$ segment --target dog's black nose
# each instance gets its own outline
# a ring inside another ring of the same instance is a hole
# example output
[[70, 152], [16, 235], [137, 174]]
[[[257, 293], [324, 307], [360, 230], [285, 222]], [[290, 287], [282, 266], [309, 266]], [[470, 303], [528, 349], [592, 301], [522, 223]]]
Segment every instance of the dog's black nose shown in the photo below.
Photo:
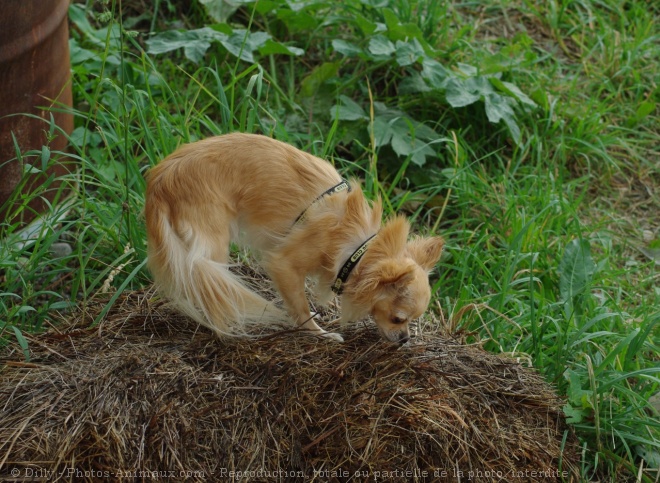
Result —
[[410, 340], [410, 337], [406, 335], [402, 335], [399, 340], [399, 344], [402, 345], [406, 343]]

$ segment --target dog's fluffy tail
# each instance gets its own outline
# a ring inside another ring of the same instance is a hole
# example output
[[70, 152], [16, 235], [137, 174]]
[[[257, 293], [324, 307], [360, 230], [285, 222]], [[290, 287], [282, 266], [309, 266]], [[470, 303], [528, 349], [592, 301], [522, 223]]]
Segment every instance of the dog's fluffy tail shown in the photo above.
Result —
[[178, 225], [176, 230], [170, 220], [167, 206], [152, 199], [147, 202], [145, 213], [147, 219], [148, 247], [148, 266], [154, 276], [157, 286], [181, 312], [214, 331], [218, 336], [247, 336], [251, 329], [275, 323], [282, 323], [285, 319], [284, 313], [273, 304], [252, 291], [243, 284], [239, 276], [233, 274], [228, 268], [228, 264], [216, 262], [210, 257], [214, 247], [212, 240], [205, 240], [201, 232], [187, 226], [182, 231]]

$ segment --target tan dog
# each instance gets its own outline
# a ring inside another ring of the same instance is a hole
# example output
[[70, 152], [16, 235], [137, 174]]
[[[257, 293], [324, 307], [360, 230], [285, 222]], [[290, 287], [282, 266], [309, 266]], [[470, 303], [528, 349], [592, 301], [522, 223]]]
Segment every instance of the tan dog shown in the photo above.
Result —
[[428, 274], [440, 257], [444, 243], [440, 237], [408, 239], [409, 224], [404, 217], [394, 217], [381, 227], [382, 208], [380, 199], [370, 206], [357, 182], [345, 183], [331, 164], [291, 146], [264, 136], [235, 133], [211, 138], [183, 146], [149, 172], [145, 206], [148, 240], [148, 265], [160, 290], [184, 313], [221, 335], [246, 335], [249, 325], [282, 322], [283, 313], [244, 285], [227, 267], [230, 242], [236, 241], [250, 247], [261, 258], [261, 263], [275, 284], [293, 321], [304, 329], [341, 341], [341, 335], [325, 332], [316, 324], [305, 295], [306, 276], [315, 277], [319, 304], [328, 304], [336, 293], [341, 293], [342, 322], [354, 321], [372, 314], [382, 336], [390, 341], [403, 343], [409, 339], [409, 322], [423, 314], [430, 300]]

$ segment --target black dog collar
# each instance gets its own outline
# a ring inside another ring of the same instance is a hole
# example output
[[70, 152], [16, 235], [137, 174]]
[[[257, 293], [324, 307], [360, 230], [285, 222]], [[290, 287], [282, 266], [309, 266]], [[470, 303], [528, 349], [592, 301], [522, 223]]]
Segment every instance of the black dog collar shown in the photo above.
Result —
[[340, 270], [336, 279], [331, 289], [335, 294], [340, 295], [343, 290], [343, 285], [347, 280], [351, 272], [357, 264], [366, 251], [369, 241], [377, 235], [375, 233], [365, 241], [349, 258], [344, 264]]
[[[322, 198], [328, 195], [334, 194], [346, 190], [351, 191], [351, 187], [346, 179], [342, 179], [342, 181], [336, 185], [327, 190], [317, 197], [310, 205], [311, 206]], [[306, 213], [309, 207], [297, 217], [293, 225], [294, 226], [303, 221], [304, 221]]]

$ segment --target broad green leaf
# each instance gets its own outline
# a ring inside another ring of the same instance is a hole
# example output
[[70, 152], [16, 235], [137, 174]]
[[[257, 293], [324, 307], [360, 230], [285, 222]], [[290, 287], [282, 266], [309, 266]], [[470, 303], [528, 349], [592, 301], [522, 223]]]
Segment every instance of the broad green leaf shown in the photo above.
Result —
[[258, 48], [259, 53], [263, 55], [280, 54], [282, 55], [299, 56], [304, 54], [304, 50], [293, 46], [288, 46], [270, 39], [265, 42], [265, 44]]
[[423, 93], [433, 91], [424, 80], [421, 75], [417, 72], [412, 72], [399, 83], [398, 90], [400, 94], [412, 94]]
[[289, 30], [293, 33], [303, 32], [307, 31], [307, 32], [315, 30], [319, 23], [318, 19], [306, 12], [296, 11], [285, 9], [279, 9], [277, 13], [277, 18], [283, 21]]
[[23, 166], [23, 171], [24, 175], [34, 174], [38, 174], [42, 173], [42, 170], [41, 170], [35, 166], [29, 163], [24, 163]]
[[377, 148], [389, 144], [397, 155], [405, 158], [409, 156], [412, 162], [420, 166], [424, 165], [428, 156], [438, 156], [430, 144], [441, 139], [439, 135], [431, 128], [412, 119], [401, 110], [389, 107], [381, 102], [374, 102], [375, 117], [373, 124], [374, 143]]
[[495, 93], [495, 90], [487, 77], [483, 76], [478, 76], [465, 79], [465, 84], [466, 88], [483, 96]]
[[212, 27], [206, 27], [194, 30], [185, 31], [173, 30], [158, 33], [146, 41], [148, 54], [160, 54], [183, 48], [185, 57], [196, 63], [200, 62], [213, 41], [220, 42], [229, 53], [245, 61], [252, 63], [254, 62], [253, 52], [264, 46], [271, 38], [270, 34], [263, 32], [249, 32], [243, 29], [232, 30], [230, 26], [223, 24], [217, 24]]
[[479, 69], [469, 64], [458, 62], [456, 65], [457, 67], [460, 71], [462, 73], [467, 77], [474, 77], [479, 75]]
[[219, 32], [224, 34], [227, 36], [231, 35], [234, 31], [232, 27], [229, 24], [225, 23], [218, 23], [211, 25], [209, 28], [216, 32]]
[[376, 119], [382, 118], [387, 121], [394, 129], [404, 133], [409, 133], [414, 129], [414, 137], [429, 141], [435, 141], [441, 138], [434, 130], [427, 126], [412, 119], [404, 112], [398, 109], [389, 107], [381, 102], [375, 102], [374, 104]]
[[301, 90], [300, 92], [303, 97], [312, 97], [317, 93], [323, 83], [334, 77], [336, 77], [339, 69], [340, 63], [338, 62], [327, 62], [318, 66], [308, 75], [301, 81]]
[[520, 129], [514, 118], [506, 115], [503, 119], [511, 135], [513, 140], [517, 144], [515, 145], [521, 146], [522, 141], [522, 137]]
[[246, 47], [251, 51], [254, 51], [263, 46], [266, 42], [272, 38], [272, 37], [269, 33], [260, 31], [254, 32], [250, 32], [246, 30], [242, 29], [236, 29], [230, 38], [235, 37], [245, 43]]
[[229, 0], [198, 0], [204, 6], [207, 13], [217, 22], [226, 22], [231, 15], [235, 12], [242, 3], [243, 2], [236, 2]]
[[564, 377], [568, 383], [567, 398], [574, 406], [578, 406], [582, 408], [590, 408], [591, 404], [590, 400], [592, 395], [592, 391], [582, 389], [582, 382], [578, 373], [571, 369], [567, 369], [564, 373]]
[[510, 105], [507, 98], [497, 94], [492, 93], [485, 96], [484, 100], [485, 102], [485, 108], [487, 116], [490, 122], [494, 123], [498, 123], [499, 121], [508, 117], [513, 119], [515, 115], [513, 110]]
[[421, 42], [425, 42], [423, 33], [417, 25], [413, 23], [401, 23], [400, 20], [395, 12], [389, 8], [383, 9], [383, 14], [387, 28], [388, 37], [394, 41], [399, 40], [405, 41], [414, 38]]
[[90, 37], [94, 38], [97, 30], [93, 28], [88, 20], [87, 13], [84, 6], [73, 3], [70, 4], [68, 13], [69, 15], [69, 19], [78, 29], [84, 33], [86, 37]]
[[582, 409], [573, 407], [571, 404], [567, 403], [563, 407], [562, 409], [566, 417], [566, 422], [570, 424], [576, 424], [581, 422], [586, 415], [586, 411]]
[[417, 39], [413, 37], [412, 41], [404, 42], [397, 40], [395, 45], [396, 51], [396, 57], [397, 63], [401, 66], [407, 66], [415, 63], [420, 59], [425, 57], [425, 53], [423, 48]]
[[404, 157], [411, 156], [411, 161], [419, 166], [423, 166], [425, 164], [427, 155], [432, 157], [436, 155], [435, 151], [425, 142], [418, 138], [413, 138], [411, 134], [402, 132], [397, 130], [394, 130], [391, 142], [392, 148], [399, 156]]
[[254, 63], [254, 59], [252, 52], [262, 46], [271, 38], [270, 34], [263, 32], [256, 32], [252, 33], [242, 29], [234, 31], [229, 37], [220, 40], [221, 43], [225, 48], [229, 52], [242, 60], [252, 63]]
[[523, 104], [527, 105], [530, 107], [535, 108], [539, 106], [528, 96], [520, 90], [517, 86], [513, 84], [508, 82], [502, 81], [503, 86], [508, 89], [508, 92], [512, 94], [517, 100]]
[[495, 93], [491, 93], [485, 96], [485, 108], [487, 116], [490, 122], [497, 123], [501, 120], [503, 120], [508, 128], [515, 143], [520, 145], [521, 139], [521, 134], [520, 129], [515, 120], [515, 114], [510, 104], [516, 101]]
[[[282, 4], [280, 0], [259, 0], [251, 5], [250, 8], [255, 8], [257, 12], [263, 15], [273, 12], [279, 12]], [[253, 0], [239, 0], [243, 3], [249, 3]]]
[[293, 12], [299, 12], [311, 5], [316, 5], [318, 2], [318, 0], [286, 0], [286, 3]]
[[414, 122], [415, 137], [426, 140], [431, 141], [436, 141], [442, 139], [435, 130], [424, 124], [420, 123]]
[[76, 146], [81, 147], [85, 144], [88, 146], [97, 146], [101, 143], [102, 139], [98, 132], [89, 130], [82, 126], [79, 126], [74, 129], [69, 138], [71, 143]]
[[505, 93], [511, 97], [530, 107], [535, 108], [537, 107], [537, 104], [528, 96], [521, 91], [518, 87], [511, 83], [502, 81], [494, 77], [488, 77], [490, 83], [500, 91]]
[[147, 52], [151, 54], [160, 54], [183, 48], [185, 57], [196, 63], [199, 63], [210, 46], [212, 40], [220, 41], [228, 39], [226, 34], [216, 31], [208, 27], [199, 29], [186, 31], [172, 30], [159, 33], [146, 40]]
[[374, 120], [373, 124], [374, 138], [375, 148], [381, 147], [390, 143], [393, 135], [393, 130], [391, 126], [391, 120], [390, 122], [385, 118], [381, 116], [377, 116]]
[[98, 60], [98, 54], [95, 52], [81, 47], [75, 38], [69, 39], [70, 61], [72, 65], [82, 64], [88, 61], [93, 60]]
[[591, 283], [596, 267], [591, 255], [589, 241], [581, 239], [573, 239], [568, 243], [566, 247], [558, 268], [560, 275], [559, 286], [561, 299], [565, 302], [570, 302], [577, 296], [583, 293]]
[[483, 59], [480, 64], [480, 70], [481, 74], [500, 74], [504, 72], [508, 72], [517, 67], [525, 65], [530, 65], [537, 59], [537, 55], [531, 49], [533, 42], [526, 34], [522, 33], [517, 36], [514, 42], [505, 46], [498, 52], [490, 56]]
[[383, 35], [375, 35], [370, 39], [368, 48], [370, 53], [378, 57], [388, 57], [392, 55], [395, 51], [395, 47], [393, 43]]
[[429, 82], [430, 86], [437, 89], [445, 89], [449, 80], [453, 78], [453, 74], [438, 62], [432, 59], [425, 58], [422, 63], [422, 77]]
[[354, 44], [341, 39], [333, 39], [332, 44], [334, 50], [348, 57], [353, 57], [363, 53], [362, 49]]
[[331, 117], [335, 119], [350, 121], [361, 120], [367, 120], [369, 119], [362, 107], [357, 103], [347, 96], [341, 95], [340, 98], [340, 104], [333, 107], [330, 111]]
[[[69, 20], [85, 35], [86, 40], [98, 47], [104, 48], [108, 38], [108, 28], [104, 27], [98, 29], [92, 26], [89, 21], [87, 12], [84, 6], [73, 3], [69, 6]], [[109, 38], [114, 41], [118, 41], [120, 37], [120, 32], [119, 25], [115, 24], [111, 28]]]
[[365, 37], [369, 36], [374, 33], [377, 29], [377, 24], [369, 20], [360, 14], [356, 14], [354, 18], [357, 25], [360, 29]]
[[388, 120], [391, 120], [395, 118], [400, 118], [406, 115], [404, 112], [398, 109], [394, 108], [388, 106], [382, 102], [376, 101], [374, 104], [374, 109], [376, 116], [381, 116]]
[[394, 152], [400, 156], [405, 158], [414, 151], [412, 140], [411, 136], [406, 132], [392, 131], [392, 149], [394, 149]]
[[467, 85], [463, 79], [456, 78], [452, 78], [447, 81], [445, 96], [448, 103], [453, 107], [463, 107], [474, 103], [481, 99], [481, 93], [476, 92]]

